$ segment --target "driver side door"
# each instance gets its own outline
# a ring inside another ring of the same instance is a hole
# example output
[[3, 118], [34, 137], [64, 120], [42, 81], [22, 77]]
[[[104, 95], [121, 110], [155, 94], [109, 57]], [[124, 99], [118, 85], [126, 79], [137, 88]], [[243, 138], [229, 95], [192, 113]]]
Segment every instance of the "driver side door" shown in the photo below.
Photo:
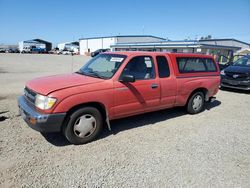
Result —
[[160, 92], [159, 81], [156, 77], [155, 69], [155, 65], [151, 56], [136, 56], [131, 59], [127, 64], [121, 73], [120, 78], [124, 75], [129, 75], [134, 76], [136, 82], [130, 82], [114, 81], [114, 113], [116, 118], [118, 118], [150, 111], [158, 106], [160, 102]]

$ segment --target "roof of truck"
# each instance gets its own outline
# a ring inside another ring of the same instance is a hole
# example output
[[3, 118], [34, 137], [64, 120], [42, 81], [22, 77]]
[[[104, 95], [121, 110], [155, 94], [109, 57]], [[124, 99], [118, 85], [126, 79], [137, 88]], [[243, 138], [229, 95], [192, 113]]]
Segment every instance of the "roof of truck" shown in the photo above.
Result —
[[117, 51], [115, 52], [106, 52], [104, 53], [111, 54], [117, 54], [129, 56], [134, 55], [151, 55], [151, 56], [153, 55], [168, 54], [168, 55], [176, 57], [177, 56], [182, 57], [186, 56], [191, 57], [202, 57], [213, 58], [213, 56], [211, 55], [207, 55], [196, 53], [179, 53], [163, 52], [155, 52], [139, 51]]

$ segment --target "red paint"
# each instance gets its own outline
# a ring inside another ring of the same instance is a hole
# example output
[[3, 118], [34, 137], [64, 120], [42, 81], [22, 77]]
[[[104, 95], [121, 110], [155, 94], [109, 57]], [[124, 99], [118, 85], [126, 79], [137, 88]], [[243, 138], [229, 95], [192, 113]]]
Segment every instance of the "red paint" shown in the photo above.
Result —
[[[217, 93], [220, 82], [220, 77], [218, 65], [216, 64], [217, 68], [217, 72], [184, 73], [179, 73], [176, 61], [176, 57], [190, 57], [213, 58], [212, 56], [197, 54], [188, 54], [153, 52], [111, 52], [114, 54], [120, 54], [127, 55], [127, 57], [116, 73], [111, 79], [107, 80], [80, 75], [75, 73], [71, 74], [46, 77], [32, 80], [27, 83], [27, 87], [36, 92], [45, 95], [57, 98], [57, 103], [52, 109], [42, 112], [47, 113], [54, 113], [67, 112], [76, 105], [94, 102], [100, 103], [105, 107], [110, 119], [114, 119], [166, 108], [170, 108], [176, 106], [184, 106], [193, 91], [200, 88], [204, 88], [208, 90], [208, 96], [211, 97]], [[149, 80], [139, 80], [133, 83], [123, 83], [118, 81], [122, 71], [131, 58], [142, 55], [151, 56], [153, 57], [156, 74], [156, 78]], [[170, 71], [170, 76], [166, 78], [159, 78], [158, 73], [156, 59], [156, 55], [165, 56], [168, 60]], [[157, 84], [158, 88], [154, 89], [150, 88], [152, 84]]]

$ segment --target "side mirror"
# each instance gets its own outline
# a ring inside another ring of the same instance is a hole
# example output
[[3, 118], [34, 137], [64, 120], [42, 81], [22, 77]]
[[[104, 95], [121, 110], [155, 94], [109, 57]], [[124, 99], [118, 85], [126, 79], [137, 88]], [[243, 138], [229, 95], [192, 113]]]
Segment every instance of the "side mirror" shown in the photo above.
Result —
[[135, 77], [132, 75], [122, 75], [119, 80], [121, 82], [135, 82]]

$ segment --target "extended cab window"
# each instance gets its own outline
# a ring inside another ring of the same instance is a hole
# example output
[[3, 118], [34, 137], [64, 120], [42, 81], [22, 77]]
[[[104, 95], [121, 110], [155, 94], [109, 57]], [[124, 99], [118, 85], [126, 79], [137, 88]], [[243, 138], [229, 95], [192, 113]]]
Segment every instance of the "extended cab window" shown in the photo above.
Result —
[[184, 73], [199, 72], [214, 72], [217, 70], [215, 65], [212, 59], [208, 58], [202, 58], [184, 57], [179, 57], [175, 60], [177, 60], [178, 68], [180, 73]]
[[128, 63], [124, 69], [122, 73], [122, 75], [130, 75], [134, 76], [136, 80], [142, 80], [155, 78], [155, 71], [153, 62], [152, 57], [146, 56], [138, 56], [133, 58], [132, 58]]
[[160, 78], [169, 77], [170, 74], [168, 62], [166, 58], [167, 57], [162, 56], [158, 56], [156, 57], [158, 68], [159, 76]]

